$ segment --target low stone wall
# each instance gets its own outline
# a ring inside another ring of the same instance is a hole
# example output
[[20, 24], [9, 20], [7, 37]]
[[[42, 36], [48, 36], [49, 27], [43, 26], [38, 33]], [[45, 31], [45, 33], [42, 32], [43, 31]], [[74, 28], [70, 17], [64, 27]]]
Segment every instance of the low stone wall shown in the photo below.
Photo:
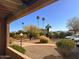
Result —
[[10, 47], [8, 47], [6, 53], [9, 57], [10, 55], [10, 59], [32, 59], [27, 56], [15, 50]]

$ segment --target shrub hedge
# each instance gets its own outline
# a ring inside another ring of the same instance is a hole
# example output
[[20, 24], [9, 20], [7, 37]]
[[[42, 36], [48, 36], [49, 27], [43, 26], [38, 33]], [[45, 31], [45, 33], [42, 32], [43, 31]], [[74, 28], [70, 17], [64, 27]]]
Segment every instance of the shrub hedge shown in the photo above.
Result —
[[22, 47], [17, 45], [13, 45], [9, 46], [16, 50], [24, 54], [25, 54], [26, 50]]

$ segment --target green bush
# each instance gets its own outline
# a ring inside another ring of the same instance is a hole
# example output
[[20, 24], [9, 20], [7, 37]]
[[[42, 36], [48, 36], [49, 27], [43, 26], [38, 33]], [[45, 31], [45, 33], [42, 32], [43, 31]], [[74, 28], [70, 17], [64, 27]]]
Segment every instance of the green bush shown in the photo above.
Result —
[[40, 39], [40, 43], [48, 43], [48, 40], [42, 39]]
[[17, 45], [12, 45], [9, 47], [11, 47], [16, 50], [24, 54], [26, 50], [22, 47]]
[[40, 43], [48, 43], [49, 42], [49, 38], [48, 38], [45, 36], [41, 36], [39, 37], [40, 39]]
[[64, 32], [60, 32], [59, 34], [59, 38], [65, 38], [66, 37], [66, 33]]
[[15, 34], [17, 33], [11, 32], [10, 35], [10, 37], [15, 38]]
[[64, 40], [60, 40], [60, 41], [56, 43], [57, 47], [61, 52], [63, 56], [68, 56], [72, 50], [75, 46], [75, 42], [73, 40], [69, 40], [63, 39]]
[[61, 40], [55, 44], [58, 46], [56, 47], [68, 49], [73, 49], [75, 46], [75, 42], [73, 40], [69, 40], [63, 39]]

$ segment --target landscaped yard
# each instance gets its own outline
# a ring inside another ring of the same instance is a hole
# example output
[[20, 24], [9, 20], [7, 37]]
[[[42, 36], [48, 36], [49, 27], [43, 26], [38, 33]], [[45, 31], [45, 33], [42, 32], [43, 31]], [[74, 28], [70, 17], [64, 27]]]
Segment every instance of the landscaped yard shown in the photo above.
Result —
[[54, 45], [37, 45], [39, 44], [35, 45], [25, 46], [24, 47], [26, 50], [26, 55], [32, 58], [33, 59], [79, 59], [79, 48], [74, 48], [73, 51], [70, 55], [71, 56], [66, 57], [62, 57], [60, 53], [56, 50], [56, 46]]
[[[33, 59], [79, 59], [79, 48], [74, 48], [72, 53], [71, 51], [71, 54], [67, 57], [62, 57], [62, 56], [57, 49], [56, 44], [55, 43], [60, 40], [54, 40], [52, 41], [51, 39], [51, 43], [39, 44], [41, 43], [37, 44], [36, 42], [39, 42], [39, 39], [34, 40], [30, 40], [28, 39], [22, 42], [24, 43], [22, 45], [25, 49], [26, 50], [25, 55], [26, 55], [32, 58]], [[19, 41], [16, 41], [18, 42], [14, 42], [17, 44], [19, 44]]]
[[[78, 51], [78, 48], [75, 48], [75, 42], [73, 40], [69, 40], [65, 39], [65, 35], [66, 37], [69, 33], [70, 36], [70, 33], [58, 32], [56, 33], [55, 31], [52, 36], [52, 33], [51, 35], [47, 35], [50, 34], [48, 30], [48, 34], [44, 35], [46, 34], [40, 35], [36, 34], [39, 32], [37, 30], [35, 33], [35, 31], [31, 33], [27, 32], [29, 34], [24, 34], [20, 33], [24, 36], [20, 36], [17, 32], [16, 36], [13, 37], [14, 42], [13, 40], [12, 42], [12, 46], [14, 44], [20, 45], [18, 46], [24, 47], [21, 49], [24, 49], [25, 47], [26, 52], [25, 50], [25, 55], [26, 55], [33, 59], [78, 59], [79, 55], [79, 53], [75, 51]], [[60, 48], [61, 52], [63, 47], [63, 49], [68, 49], [66, 50], [65, 51], [65, 52], [69, 52], [69, 51], [73, 50], [70, 54], [69, 56], [64, 57], [57, 49], [59, 46], [61, 49]], [[58, 46], [56, 46], [56, 42], [60, 42]], [[62, 40], [63, 41], [60, 40], [61, 38]], [[12, 35], [14, 35], [13, 33]], [[32, 38], [31, 36], [32, 34]]]

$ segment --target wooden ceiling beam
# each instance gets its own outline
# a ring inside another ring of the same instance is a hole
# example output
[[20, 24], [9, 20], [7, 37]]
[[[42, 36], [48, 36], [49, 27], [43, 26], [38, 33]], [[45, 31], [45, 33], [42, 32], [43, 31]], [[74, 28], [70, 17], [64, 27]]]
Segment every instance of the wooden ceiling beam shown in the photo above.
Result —
[[0, 0], [1, 3], [0, 4], [1, 4], [7, 8], [8, 10], [13, 11], [17, 9], [18, 7], [18, 5], [11, 3], [7, 1], [3, 1], [1, 2]]
[[10, 11], [5, 8], [1, 8], [0, 6], [0, 12], [1, 12], [5, 13], [3, 12], [10, 13]]
[[15, 11], [16, 13], [16, 11], [18, 8], [18, 7], [22, 5], [22, 2], [19, 0], [0, 0], [0, 18], [3, 17], [7, 16], [6, 15], [11, 13], [12, 15]]
[[[21, 5], [23, 4], [20, 2], [19, 3], [13, 0], [5, 0], [7, 1], [18, 6]], [[17, 0], [19, 1], [21, 0]]]
[[9, 3], [7, 4], [3, 3], [2, 5], [6, 7], [8, 8], [6, 9], [11, 9], [16, 10], [17, 6], [13, 6], [13, 5]]
[[21, 5], [22, 5], [22, 4], [21, 0], [12, 0], [15, 2]]
[[0, 4], [0, 9], [2, 10], [9, 11], [6, 7]]
[[0, 15], [6, 15], [8, 13], [0, 13]]
[[6, 13], [4, 14], [9, 14], [9, 12], [7, 11], [0, 10], [0, 14], [4, 13], [2, 14]]

